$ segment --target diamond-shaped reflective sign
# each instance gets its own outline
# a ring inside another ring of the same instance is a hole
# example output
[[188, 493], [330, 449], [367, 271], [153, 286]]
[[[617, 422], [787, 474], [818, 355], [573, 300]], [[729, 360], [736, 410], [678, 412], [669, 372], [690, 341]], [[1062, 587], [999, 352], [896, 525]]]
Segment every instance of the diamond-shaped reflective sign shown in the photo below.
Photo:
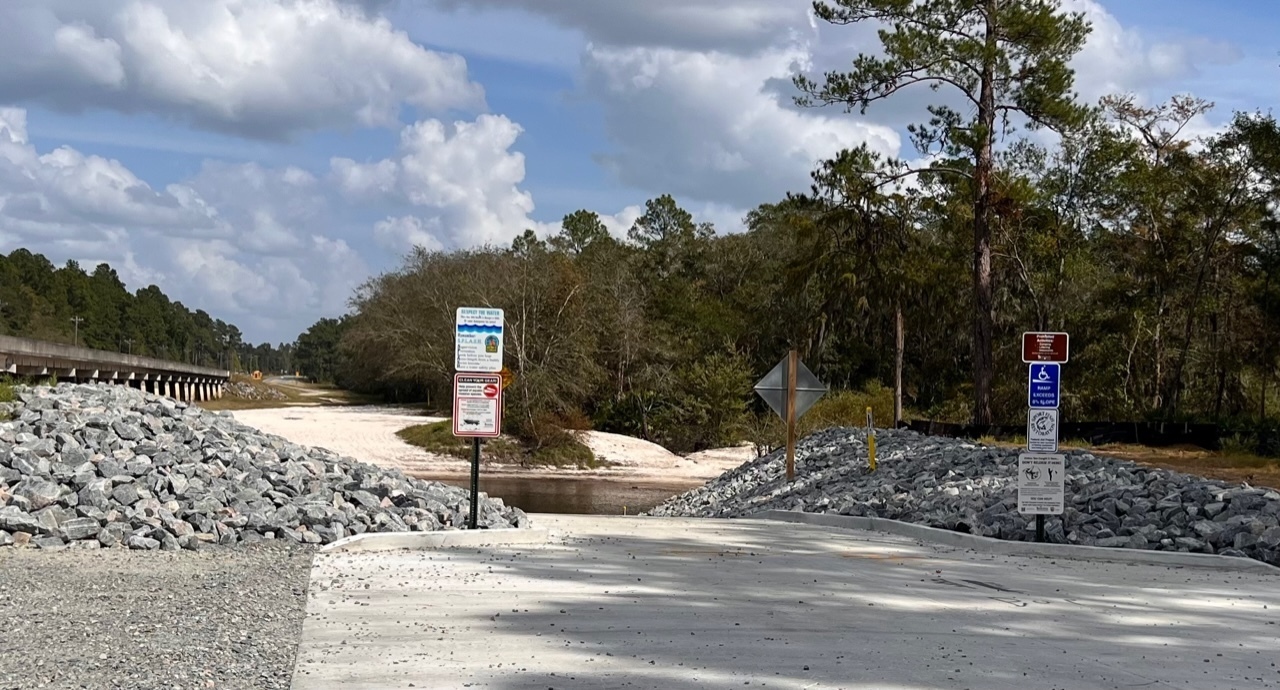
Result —
[[[788, 384], [788, 358], [785, 358], [755, 385], [754, 390], [784, 422], [787, 417], [786, 411]], [[804, 363], [797, 361], [796, 410], [795, 418], [798, 419], [829, 390], [827, 386], [817, 379]]]

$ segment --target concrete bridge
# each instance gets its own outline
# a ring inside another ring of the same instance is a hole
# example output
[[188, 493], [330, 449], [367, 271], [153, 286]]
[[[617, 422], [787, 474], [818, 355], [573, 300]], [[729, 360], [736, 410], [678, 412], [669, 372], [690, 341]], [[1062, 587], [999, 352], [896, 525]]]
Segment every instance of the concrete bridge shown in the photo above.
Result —
[[226, 384], [230, 378], [230, 371], [197, 366], [189, 364], [16, 337], [0, 336], [0, 356], [4, 362], [4, 371], [13, 376], [54, 377], [60, 381], [97, 382], [123, 385], [184, 401], [195, 402], [221, 398]]

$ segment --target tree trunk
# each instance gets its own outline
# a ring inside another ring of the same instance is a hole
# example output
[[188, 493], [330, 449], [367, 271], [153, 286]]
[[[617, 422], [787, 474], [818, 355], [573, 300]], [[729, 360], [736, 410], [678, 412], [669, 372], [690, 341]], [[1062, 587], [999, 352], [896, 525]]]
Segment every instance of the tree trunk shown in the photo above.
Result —
[[1222, 359], [1218, 314], [1215, 312], [1210, 315], [1211, 341], [1216, 369], [1216, 387], [1213, 410], [1213, 418], [1215, 422], [1221, 419], [1221, 415], [1225, 393], [1226, 368]]
[[990, 219], [991, 197], [991, 184], [993, 173], [993, 144], [995, 117], [994, 66], [996, 35], [995, 18], [996, 0], [987, 0], [986, 37], [988, 51], [983, 63], [977, 116], [978, 142], [975, 153], [974, 186], [974, 239], [973, 274], [975, 305], [973, 341], [974, 409], [974, 425], [987, 426], [992, 424], [991, 398], [993, 378], [993, 340], [994, 300], [992, 283], [991, 228]]
[[903, 374], [904, 352], [904, 326], [901, 302], [897, 301], [895, 305], [895, 361], [894, 368], [895, 372], [894, 383], [894, 425], [896, 429], [903, 420]]

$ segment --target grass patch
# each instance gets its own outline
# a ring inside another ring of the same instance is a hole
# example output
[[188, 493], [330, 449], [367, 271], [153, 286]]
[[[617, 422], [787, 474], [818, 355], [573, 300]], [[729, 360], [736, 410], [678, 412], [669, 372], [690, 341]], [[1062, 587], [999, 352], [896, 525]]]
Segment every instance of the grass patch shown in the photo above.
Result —
[[15, 384], [7, 378], [0, 380], [0, 403], [9, 403], [17, 401], [17, 395], [15, 389]]
[[1020, 446], [1025, 447], [1027, 438], [1023, 435], [1013, 435], [1005, 437], [997, 437], [990, 435], [983, 435], [977, 439], [977, 443], [988, 446]]
[[585, 469], [595, 469], [607, 466], [611, 464], [600, 460], [596, 457], [589, 447], [575, 440], [574, 442], [561, 445], [544, 447], [533, 451], [528, 460], [528, 464], [540, 466], [567, 467], [575, 467]]
[[1262, 486], [1280, 490], [1280, 459], [1264, 457], [1248, 452], [1229, 448], [1218, 451], [1211, 451], [1192, 446], [1177, 446], [1160, 448], [1123, 444], [1109, 444], [1087, 448], [1093, 453], [1129, 460], [1146, 466], [1164, 468], [1213, 479], [1236, 482], [1246, 482], [1254, 486]]
[[[1080, 449], [1097, 455], [1127, 460], [1149, 467], [1170, 470], [1207, 478], [1233, 482], [1246, 482], [1250, 485], [1280, 490], [1280, 459], [1260, 456], [1227, 443], [1223, 450], [1213, 451], [1193, 446], [1152, 447], [1133, 444], [1114, 444], [1094, 445], [1083, 439], [1069, 439], [1059, 443], [1061, 450]], [[985, 437], [978, 442], [993, 446], [1025, 448], [1025, 439], [996, 439]]]
[[[398, 431], [396, 435], [407, 443], [431, 453], [469, 460], [472, 456], [473, 442], [468, 438], [461, 438], [453, 435], [451, 419], [439, 422], [420, 425], [414, 425]], [[519, 444], [505, 437], [494, 439], [485, 439], [481, 446], [482, 458], [488, 461], [509, 462], [518, 462], [524, 453]]]
[[[482, 457], [485, 461], [519, 465], [525, 467], [545, 466], [550, 467], [574, 467], [584, 469], [608, 467], [611, 463], [598, 459], [590, 449], [575, 437], [566, 433], [566, 439], [557, 439], [557, 443], [537, 448], [527, 448], [517, 441], [507, 437], [485, 440], [482, 446]], [[397, 436], [409, 444], [435, 454], [469, 460], [472, 455], [472, 440], [453, 436], [451, 419], [439, 422], [411, 426], [397, 432]]]

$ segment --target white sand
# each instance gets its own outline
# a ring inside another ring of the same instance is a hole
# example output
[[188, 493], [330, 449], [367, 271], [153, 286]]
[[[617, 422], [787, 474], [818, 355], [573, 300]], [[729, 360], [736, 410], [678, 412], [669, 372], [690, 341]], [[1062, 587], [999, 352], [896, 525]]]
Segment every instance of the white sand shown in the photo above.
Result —
[[[295, 407], [233, 411], [233, 415], [239, 422], [303, 445], [324, 448], [371, 464], [398, 469], [416, 476], [437, 476], [469, 473], [469, 461], [429, 453], [405, 443], [395, 433], [409, 426], [437, 422], [442, 418], [420, 416], [415, 410], [393, 407]], [[652, 482], [694, 482], [713, 478], [751, 458], [751, 447], [744, 447], [706, 451], [686, 457], [681, 457], [656, 444], [622, 435], [591, 431], [582, 433], [582, 440], [602, 459], [616, 464], [612, 467], [596, 470], [541, 468], [526, 469], [510, 465], [487, 465], [485, 471], [489, 476], [542, 474]]]

